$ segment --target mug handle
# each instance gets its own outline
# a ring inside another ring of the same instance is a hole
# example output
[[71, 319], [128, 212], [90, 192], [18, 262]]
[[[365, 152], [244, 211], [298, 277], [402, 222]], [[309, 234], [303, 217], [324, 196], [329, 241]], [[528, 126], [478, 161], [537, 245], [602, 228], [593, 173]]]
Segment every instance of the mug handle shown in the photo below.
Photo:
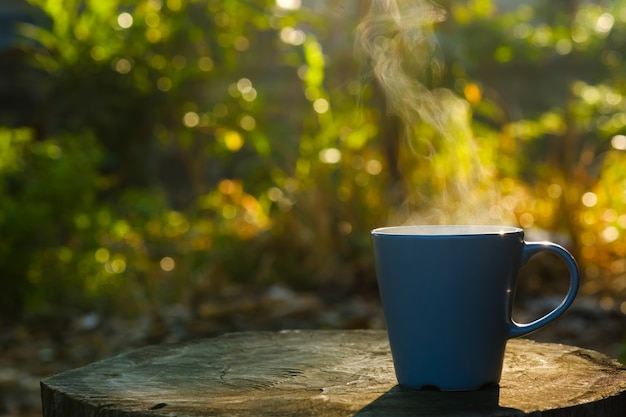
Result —
[[579, 286], [579, 270], [576, 262], [572, 255], [564, 248], [551, 242], [524, 242], [521, 265], [523, 265], [536, 253], [544, 251], [548, 251], [554, 253], [564, 260], [568, 268], [570, 277], [570, 286], [567, 294], [559, 306], [546, 315], [528, 324], [521, 324], [517, 323], [513, 320], [511, 320], [509, 332], [509, 338], [519, 337], [537, 330], [556, 319], [568, 309], [574, 300]]

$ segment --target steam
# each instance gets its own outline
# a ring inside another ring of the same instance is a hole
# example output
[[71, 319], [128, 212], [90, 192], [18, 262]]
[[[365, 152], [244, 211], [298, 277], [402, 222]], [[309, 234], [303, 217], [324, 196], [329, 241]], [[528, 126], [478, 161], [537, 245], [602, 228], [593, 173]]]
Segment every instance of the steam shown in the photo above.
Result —
[[469, 104], [450, 90], [441, 88], [429, 88], [426, 84], [436, 82], [443, 66], [442, 60], [437, 56], [438, 49], [433, 27], [446, 19], [446, 11], [441, 7], [427, 0], [373, 0], [371, 8], [357, 28], [355, 49], [378, 82], [385, 95], [389, 111], [401, 119], [407, 144], [416, 158], [414, 164], [428, 164], [429, 178], [413, 178], [414, 189], [410, 191], [402, 216], [410, 215], [409, 221], [424, 223], [497, 223], [503, 221], [487, 214], [496, 196], [487, 184], [488, 172], [481, 164], [470, 123], [471, 117]]
[[436, 72], [439, 60], [432, 58], [436, 46], [432, 30], [432, 24], [445, 20], [446, 12], [432, 3], [424, 0], [411, 1], [401, 0], [374, 0], [369, 13], [357, 28], [356, 45], [371, 66], [373, 73], [379, 82], [387, 97], [390, 110], [401, 118], [408, 127], [419, 117], [430, 123], [440, 132], [447, 133], [444, 123], [435, 113], [443, 108], [442, 103], [438, 96], [441, 92], [431, 91], [420, 82], [428, 75], [429, 70]]

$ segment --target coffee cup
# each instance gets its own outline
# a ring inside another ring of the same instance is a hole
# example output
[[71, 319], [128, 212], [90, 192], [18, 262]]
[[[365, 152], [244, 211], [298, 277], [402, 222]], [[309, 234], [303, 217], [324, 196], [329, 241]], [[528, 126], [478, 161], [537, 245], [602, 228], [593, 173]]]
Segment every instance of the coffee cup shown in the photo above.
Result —
[[[553, 242], [525, 242], [523, 230], [515, 227], [495, 226], [450, 225], [446, 226], [402, 226], [378, 228], [371, 232], [377, 278], [397, 380], [401, 386], [414, 389], [433, 387], [443, 390], [471, 390], [500, 383], [506, 340], [530, 333], [546, 325], [564, 313], [574, 300], [579, 286], [579, 274], [576, 262], [567, 250]], [[552, 252], [562, 258], [569, 270], [569, 289], [561, 304], [545, 316], [526, 324], [516, 323], [511, 317], [518, 272], [531, 256], [542, 251]]]

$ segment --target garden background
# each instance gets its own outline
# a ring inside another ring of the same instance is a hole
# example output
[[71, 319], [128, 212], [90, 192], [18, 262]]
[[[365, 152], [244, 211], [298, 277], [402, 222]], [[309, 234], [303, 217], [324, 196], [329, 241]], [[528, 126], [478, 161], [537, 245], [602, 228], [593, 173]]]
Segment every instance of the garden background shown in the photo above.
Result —
[[[377, 20], [385, 10], [370, 7], [370, 2], [327, 0], [3, 0], [0, 4], [0, 362], [0, 415], [38, 415], [38, 379], [139, 345], [213, 335], [235, 330], [292, 328], [383, 328], [368, 232], [375, 227], [397, 223], [479, 222], [522, 226], [529, 240], [549, 239], [566, 246], [578, 260], [583, 277], [579, 300], [561, 326], [539, 333], [544, 339], [581, 344], [619, 357], [624, 342], [626, 302], [626, 1], [575, 1], [441, 0], [435, 9], [423, 1], [392, 1], [401, 19]], [[376, 74], [376, 60], [363, 45], [394, 37], [405, 23], [422, 35], [391, 50], [424, 96], [408, 89], [404, 98], [417, 103], [425, 96], [441, 99], [431, 110], [454, 109], [429, 121], [428, 106], [416, 107], [410, 116]], [[564, 291], [563, 266], [551, 257], [536, 257], [521, 274], [517, 316], [535, 317], [555, 303]], [[448, 16], [425, 21], [413, 7], [417, 5]], [[382, 29], [362, 26], [367, 19]]]

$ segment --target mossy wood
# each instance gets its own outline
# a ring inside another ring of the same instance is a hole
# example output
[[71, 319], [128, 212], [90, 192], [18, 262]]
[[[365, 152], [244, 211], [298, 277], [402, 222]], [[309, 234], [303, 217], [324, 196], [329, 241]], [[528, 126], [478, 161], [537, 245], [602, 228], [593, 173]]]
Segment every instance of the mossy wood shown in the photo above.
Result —
[[203, 339], [179, 344], [151, 346], [126, 353], [45, 379], [41, 383], [44, 417], [215, 416], [291, 416], [395, 416], [518, 416], [531, 415], [554, 416], [624, 416], [626, 411], [626, 369], [616, 361], [596, 352], [566, 345], [537, 343], [522, 339], [510, 340], [507, 346], [504, 369], [500, 386], [469, 392], [410, 391], [399, 388], [396, 382], [386, 334], [382, 331], [319, 331], [254, 332], [228, 334], [214, 339]]

